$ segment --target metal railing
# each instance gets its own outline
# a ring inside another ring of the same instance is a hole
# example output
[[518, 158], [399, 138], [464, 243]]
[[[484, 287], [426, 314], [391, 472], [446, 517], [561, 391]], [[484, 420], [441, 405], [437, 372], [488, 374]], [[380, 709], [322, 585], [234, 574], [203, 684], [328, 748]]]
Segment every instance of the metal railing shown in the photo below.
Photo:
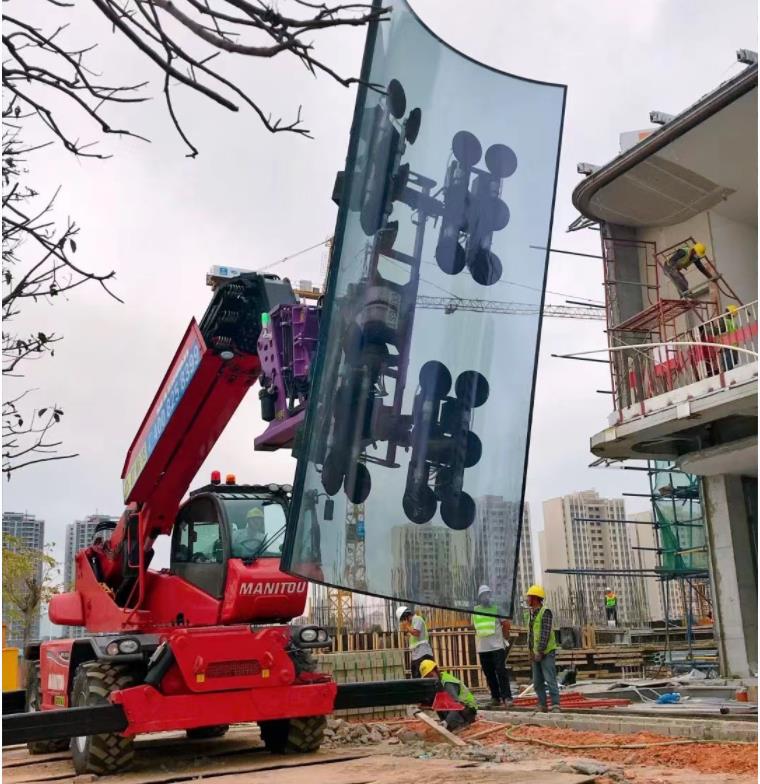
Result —
[[619, 412], [637, 403], [644, 414], [644, 401], [706, 379], [714, 379], [719, 386], [726, 386], [725, 374], [737, 368], [757, 363], [757, 357], [740, 349], [757, 352], [758, 339], [757, 328], [757, 300], [721, 314], [681, 333], [668, 342], [674, 344], [695, 344], [691, 345], [653, 345], [651, 349], [634, 348], [624, 352], [625, 362], [616, 364], [616, 403]]

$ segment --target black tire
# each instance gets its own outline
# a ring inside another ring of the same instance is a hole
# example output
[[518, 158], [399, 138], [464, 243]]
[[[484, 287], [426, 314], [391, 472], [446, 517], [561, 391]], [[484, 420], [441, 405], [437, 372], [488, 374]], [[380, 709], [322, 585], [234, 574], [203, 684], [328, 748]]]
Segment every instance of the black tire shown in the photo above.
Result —
[[[40, 665], [39, 661], [28, 662], [26, 690], [26, 712], [36, 712], [41, 710], [41, 684]], [[27, 743], [27, 748], [30, 754], [47, 754], [67, 750], [69, 746], [69, 739], [57, 739], [53, 740], [47, 740], [31, 741]]]
[[188, 739], [194, 740], [218, 738], [224, 736], [229, 729], [229, 725], [223, 724], [193, 728], [186, 730], [186, 735]]
[[[72, 737], [71, 742], [71, 750], [75, 769], [78, 774], [89, 773], [99, 775], [121, 771], [131, 764], [134, 756], [134, 739], [116, 733], [99, 735]], [[132, 687], [139, 683], [128, 667], [104, 662], [85, 662], [77, 668], [72, 691], [72, 706], [77, 707], [106, 705], [110, 704], [108, 698], [111, 692]]]
[[259, 722], [262, 740], [267, 750], [277, 754], [307, 753], [317, 751], [322, 743], [327, 722], [325, 715], [308, 717], [265, 721]]

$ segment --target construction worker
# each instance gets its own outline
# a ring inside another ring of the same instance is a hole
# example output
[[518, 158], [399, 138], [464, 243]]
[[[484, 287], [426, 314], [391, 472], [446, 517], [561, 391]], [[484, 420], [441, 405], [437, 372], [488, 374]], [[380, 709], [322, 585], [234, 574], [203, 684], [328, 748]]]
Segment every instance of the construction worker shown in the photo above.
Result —
[[491, 708], [512, 707], [513, 703], [506, 663], [509, 642], [508, 641], [511, 625], [509, 620], [498, 618], [499, 609], [492, 599], [492, 593], [489, 585], [481, 585], [478, 590], [477, 604], [473, 609], [472, 617], [476, 638], [476, 646], [480, 663], [491, 693], [491, 700], [486, 707]]
[[[736, 305], [729, 304], [724, 314], [718, 324], [719, 333], [727, 335], [736, 331], [738, 328], [737, 318], [739, 309]], [[739, 362], [739, 356], [738, 352], [728, 349], [723, 349], [721, 352], [723, 358], [724, 368], [724, 372], [733, 369]]]
[[435, 678], [438, 683], [438, 691], [445, 691], [454, 699], [463, 705], [463, 709], [437, 712], [445, 728], [451, 731], [461, 728], [473, 722], [477, 715], [477, 703], [474, 696], [466, 686], [458, 679], [449, 673], [439, 670], [437, 663], [433, 660], [424, 660], [420, 666], [420, 673], [422, 678]]
[[706, 257], [706, 247], [702, 242], [697, 242], [690, 248], [680, 248], [671, 255], [663, 265], [663, 269], [679, 291], [682, 297], [686, 295], [689, 290], [689, 285], [686, 277], [683, 272], [693, 264], [707, 279], [712, 280], [711, 276], [700, 260]]
[[401, 630], [409, 635], [409, 646], [411, 654], [411, 678], [418, 678], [423, 677], [420, 673], [420, 665], [425, 661], [433, 661], [433, 652], [429, 642], [427, 626], [424, 619], [405, 606], [401, 606], [395, 611]]
[[532, 585], [525, 594], [530, 611], [527, 638], [529, 651], [532, 661], [532, 672], [533, 686], [538, 700], [539, 708], [542, 712], [547, 712], [547, 689], [552, 701], [552, 712], [560, 712], [560, 701], [556, 670], [555, 652], [558, 647], [552, 626], [553, 620], [551, 611], [544, 606], [545, 592], [541, 585]]
[[608, 586], [605, 591], [605, 608], [606, 616], [608, 623], [613, 620], [615, 627], [617, 624], [617, 604], [618, 602], [616, 594], [611, 587]]
[[254, 556], [266, 539], [266, 531], [264, 510], [259, 506], [253, 506], [247, 513], [245, 518], [237, 524], [232, 539], [232, 556], [242, 558]]

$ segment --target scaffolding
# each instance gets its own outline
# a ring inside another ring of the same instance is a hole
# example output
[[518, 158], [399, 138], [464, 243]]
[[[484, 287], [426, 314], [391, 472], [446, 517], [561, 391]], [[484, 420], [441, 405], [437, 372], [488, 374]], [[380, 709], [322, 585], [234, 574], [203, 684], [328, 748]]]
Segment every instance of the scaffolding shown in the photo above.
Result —
[[[749, 331], [746, 337], [730, 326], [723, 306], [729, 302], [744, 310], [742, 303], [708, 257], [701, 260], [710, 275], [678, 297], [668, 297], [664, 284], [669, 280], [664, 268], [668, 260], [678, 249], [688, 249], [694, 245], [694, 237], [687, 237], [672, 246], [659, 250], [654, 242], [605, 236], [602, 240], [605, 300], [610, 347], [652, 343], [652, 349], [632, 348], [628, 351], [610, 352], [611, 381], [618, 421], [623, 421], [623, 411], [633, 406], [640, 415], [646, 414], [645, 400], [697, 381], [715, 376], [724, 387], [723, 374], [736, 365], [736, 353], [718, 347], [721, 343], [756, 342], [757, 329], [755, 307], [744, 317]], [[715, 343], [717, 347], [662, 345], [680, 342]]]
[[666, 656], [670, 646], [669, 634], [672, 594], [671, 585], [675, 582], [680, 593], [687, 634], [688, 651], [687, 662], [693, 659], [693, 626], [712, 622], [713, 617], [709, 583], [709, 561], [700, 477], [681, 471], [671, 462], [650, 460], [647, 464], [660, 579], [661, 601], [665, 610]]

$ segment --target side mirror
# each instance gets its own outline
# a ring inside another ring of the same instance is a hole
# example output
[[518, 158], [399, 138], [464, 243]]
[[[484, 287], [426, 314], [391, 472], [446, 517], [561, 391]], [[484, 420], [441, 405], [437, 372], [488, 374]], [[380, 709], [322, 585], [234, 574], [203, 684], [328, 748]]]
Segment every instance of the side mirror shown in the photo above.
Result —
[[334, 514], [334, 500], [329, 498], [325, 500], [323, 517], [325, 521], [329, 521], [333, 520]]

